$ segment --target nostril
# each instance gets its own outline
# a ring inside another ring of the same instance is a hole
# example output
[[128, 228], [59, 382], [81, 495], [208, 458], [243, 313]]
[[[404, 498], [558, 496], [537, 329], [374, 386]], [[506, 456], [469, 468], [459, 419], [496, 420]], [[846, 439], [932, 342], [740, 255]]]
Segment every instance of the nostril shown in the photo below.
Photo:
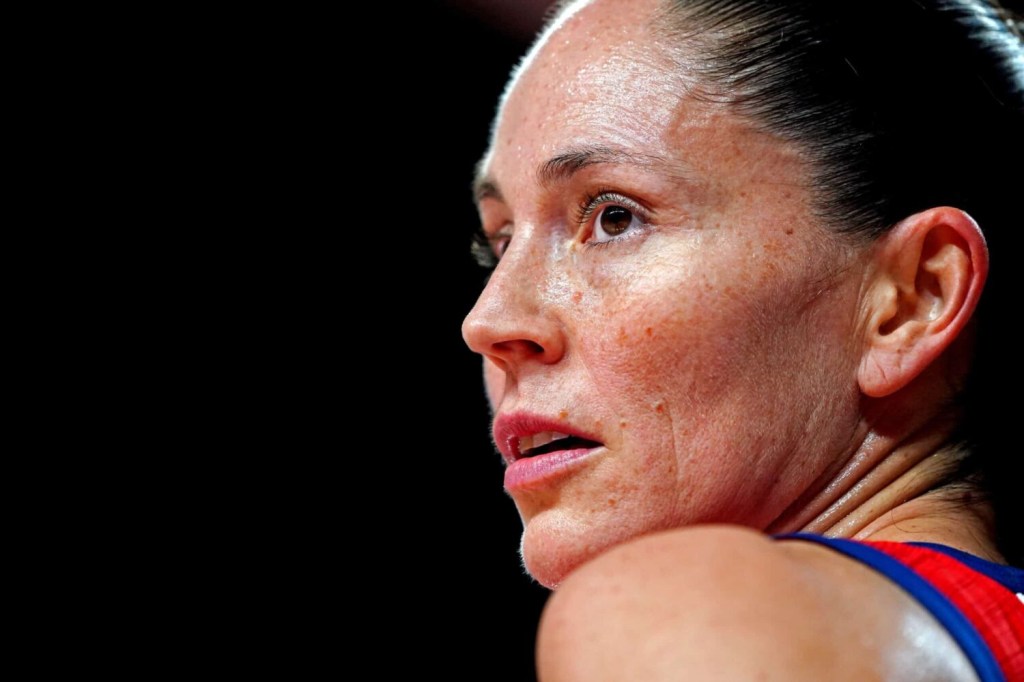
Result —
[[519, 339], [515, 340], [501, 342], [494, 344], [494, 350], [500, 353], [515, 353], [528, 356], [537, 355], [543, 355], [545, 351], [544, 347], [540, 344], [534, 341], [526, 339]]

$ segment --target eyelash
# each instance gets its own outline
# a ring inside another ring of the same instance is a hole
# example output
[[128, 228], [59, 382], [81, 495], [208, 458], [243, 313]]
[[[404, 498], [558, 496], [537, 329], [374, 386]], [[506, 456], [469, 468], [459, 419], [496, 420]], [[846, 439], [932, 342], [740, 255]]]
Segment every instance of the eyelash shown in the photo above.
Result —
[[[642, 220], [643, 210], [636, 203], [609, 189], [601, 189], [594, 193], [587, 193], [576, 207], [574, 216], [578, 230], [583, 227], [586, 222], [594, 215], [602, 204], [611, 204], [620, 205], [629, 210]], [[478, 266], [488, 271], [493, 271], [501, 258], [495, 254], [497, 245], [510, 237], [504, 234], [487, 235], [482, 228], [473, 235], [471, 246], [471, 253]], [[585, 247], [606, 247], [615, 240], [601, 242], [584, 242]]]

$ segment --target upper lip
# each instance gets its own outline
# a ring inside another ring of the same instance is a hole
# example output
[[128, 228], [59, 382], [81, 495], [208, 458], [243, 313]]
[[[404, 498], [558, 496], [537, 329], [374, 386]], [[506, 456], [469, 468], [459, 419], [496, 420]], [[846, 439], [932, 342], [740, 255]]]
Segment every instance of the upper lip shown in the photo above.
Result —
[[546, 432], [554, 432], [601, 443], [600, 439], [592, 434], [575, 427], [564, 419], [554, 419], [534, 414], [519, 412], [518, 413], [504, 414], [497, 416], [493, 425], [493, 437], [496, 445], [509, 465], [522, 457], [519, 446], [519, 441], [524, 437]]

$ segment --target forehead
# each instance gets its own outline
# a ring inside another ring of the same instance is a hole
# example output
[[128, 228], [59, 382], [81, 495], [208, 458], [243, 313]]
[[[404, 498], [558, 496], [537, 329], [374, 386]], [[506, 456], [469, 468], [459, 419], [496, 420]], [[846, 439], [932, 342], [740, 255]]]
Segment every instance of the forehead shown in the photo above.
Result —
[[536, 45], [513, 80], [502, 103], [485, 166], [497, 155], [549, 156], [566, 147], [594, 145], [613, 147], [657, 147], [671, 122], [685, 87], [684, 75], [670, 58], [652, 27], [660, 3], [655, 0], [598, 0], [573, 4]]

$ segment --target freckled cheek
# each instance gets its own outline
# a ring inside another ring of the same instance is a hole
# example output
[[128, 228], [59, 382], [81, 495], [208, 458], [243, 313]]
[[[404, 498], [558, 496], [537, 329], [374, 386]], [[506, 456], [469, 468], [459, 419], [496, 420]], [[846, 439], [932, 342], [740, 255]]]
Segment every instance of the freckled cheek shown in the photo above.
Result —
[[737, 300], [689, 281], [683, 281], [676, 285], [638, 291], [635, 295], [606, 299], [588, 315], [587, 330], [580, 329], [577, 333], [580, 351], [593, 375], [614, 386], [618, 395], [632, 394], [649, 402], [652, 413], [664, 414], [668, 409], [662, 396], [680, 389], [679, 380], [695, 373], [712, 374], [730, 364], [735, 348], [734, 337], [741, 333], [741, 328], [751, 317]]

